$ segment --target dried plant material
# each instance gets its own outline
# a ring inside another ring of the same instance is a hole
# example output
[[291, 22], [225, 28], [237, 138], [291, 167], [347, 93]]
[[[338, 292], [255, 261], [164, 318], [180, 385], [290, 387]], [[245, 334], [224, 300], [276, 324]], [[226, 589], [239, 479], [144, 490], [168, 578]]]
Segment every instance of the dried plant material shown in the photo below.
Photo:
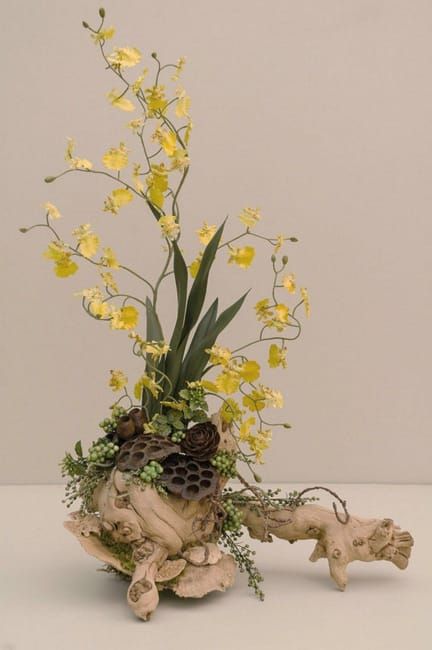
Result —
[[136, 470], [145, 467], [150, 460], [161, 460], [174, 453], [180, 450], [179, 446], [167, 439], [159, 436], [140, 435], [123, 444], [116, 460], [116, 465], [121, 471]]
[[233, 556], [224, 554], [216, 564], [203, 566], [198, 566], [188, 565], [180, 576], [173, 588], [174, 593], [181, 597], [200, 598], [213, 591], [224, 591], [233, 585], [237, 568]]
[[187, 563], [185, 559], [180, 558], [175, 560], [166, 560], [162, 566], [159, 569], [155, 577], [155, 582], [165, 582], [170, 581], [179, 576], [179, 575], [184, 569]]

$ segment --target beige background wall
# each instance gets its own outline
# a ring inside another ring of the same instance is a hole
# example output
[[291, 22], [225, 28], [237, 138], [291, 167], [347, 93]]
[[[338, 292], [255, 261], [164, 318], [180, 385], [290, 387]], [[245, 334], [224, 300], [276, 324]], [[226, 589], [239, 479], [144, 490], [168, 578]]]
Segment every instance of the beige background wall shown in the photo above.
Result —
[[[287, 395], [285, 414], [294, 429], [277, 433], [263, 473], [266, 480], [311, 481], [431, 482], [432, 447], [429, 416], [431, 352], [431, 131], [432, 3], [419, 0], [207, 1], [105, 1], [109, 21], [118, 27], [117, 45], [135, 44], [148, 54], [156, 49], [166, 61], [185, 53], [189, 62], [184, 81], [193, 98], [193, 166], [182, 203], [187, 227], [183, 244], [192, 257], [198, 248], [194, 233], [204, 218], [213, 223], [247, 205], [260, 205], [265, 218], [263, 231], [296, 234], [301, 242], [292, 249], [290, 266], [310, 292], [314, 316], [305, 327], [303, 339], [289, 348], [289, 373], [267, 378]], [[99, 179], [70, 177], [48, 187], [42, 177], [61, 170], [65, 136], [75, 136], [79, 153], [97, 161], [106, 147], [120, 142], [128, 116], [107, 106], [104, 94], [114, 86], [81, 24], [82, 18], [94, 23], [99, 4], [92, 1], [17, 0], [2, 4], [2, 223], [2, 430], [0, 446], [0, 482], [57, 482], [57, 462], [78, 437], [90, 443], [112, 397], [105, 384], [109, 368], [122, 367], [132, 375], [139, 371], [130, 358], [128, 338], [85, 317], [72, 293], [95, 282], [89, 271], [66, 281], [55, 279], [50, 264], [40, 258], [47, 241], [43, 232], [20, 236], [17, 227], [37, 221], [46, 199], [58, 204], [65, 216], [59, 227], [66, 236], [77, 223], [90, 222], [123, 259], [153, 275], [158, 256], [154, 223], [137, 205], [115, 219], [99, 210], [110, 185]], [[226, 303], [253, 285], [255, 300], [264, 296], [269, 277], [266, 251], [249, 274], [220, 265], [218, 287], [224, 290]], [[248, 310], [243, 321], [238, 320], [223, 343], [239, 341], [255, 332]], [[169, 300], [164, 307], [164, 318], [173, 316]]]

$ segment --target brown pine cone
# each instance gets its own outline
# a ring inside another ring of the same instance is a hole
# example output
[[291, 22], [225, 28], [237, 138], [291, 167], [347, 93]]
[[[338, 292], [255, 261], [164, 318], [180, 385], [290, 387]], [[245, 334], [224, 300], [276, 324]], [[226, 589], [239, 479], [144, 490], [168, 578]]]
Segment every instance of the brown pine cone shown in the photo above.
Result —
[[216, 426], [209, 421], [197, 424], [186, 431], [186, 435], [181, 444], [181, 448], [182, 452], [198, 460], [208, 460], [214, 455], [218, 448], [220, 440], [220, 436]]

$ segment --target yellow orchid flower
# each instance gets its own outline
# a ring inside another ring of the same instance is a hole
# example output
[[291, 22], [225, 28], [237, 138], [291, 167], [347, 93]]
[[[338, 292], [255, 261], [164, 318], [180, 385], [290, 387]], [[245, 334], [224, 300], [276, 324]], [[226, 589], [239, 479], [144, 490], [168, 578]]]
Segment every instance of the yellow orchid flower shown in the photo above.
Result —
[[197, 274], [201, 264], [203, 253], [203, 251], [200, 251], [195, 259], [191, 263], [188, 267], [189, 271], [190, 274], [192, 278], [195, 278]]
[[154, 374], [150, 375], [145, 373], [139, 379], [135, 385], [134, 390], [134, 395], [137, 400], [141, 400], [142, 393], [143, 389], [149, 390], [153, 397], [157, 398], [162, 389], [156, 382]]
[[143, 72], [142, 73], [131, 85], [131, 89], [134, 94], [137, 95], [140, 91], [142, 87], [142, 84], [144, 80], [148, 73], [148, 68], [144, 68]]
[[124, 372], [120, 370], [110, 370], [110, 374], [109, 387], [115, 392], [123, 389], [128, 383], [128, 379]]
[[256, 208], [247, 207], [244, 208], [239, 216], [240, 221], [248, 228], [253, 228], [257, 224], [261, 217], [260, 209]]
[[140, 62], [141, 58], [141, 53], [137, 48], [133, 47], [126, 47], [122, 48], [115, 48], [113, 52], [107, 57], [108, 62], [114, 67], [119, 69], [132, 67], [136, 65]]
[[291, 294], [295, 294], [296, 290], [296, 283], [294, 274], [289, 274], [283, 278], [282, 283], [283, 287], [287, 289], [287, 291]]
[[268, 363], [270, 368], [275, 368], [280, 366], [281, 367], [286, 368], [287, 366], [286, 356], [287, 352], [286, 348], [280, 347], [276, 344], [271, 344], [269, 348], [268, 359]]
[[241, 423], [239, 432], [240, 440], [244, 441], [244, 442], [248, 440], [251, 434], [250, 430], [252, 426], [254, 426], [256, 422], [256, 421], [255, 417], [249, 417]]
[[177, 92], [177, 97], [178, 97], [175, 108], [175, 112], [176, 116], [180, 118], [189, 116], [189, 112], [191, 101], [190, 97], [187, 95], [185, 90], [179, 89]]
[[167, 104], [167, 100], [165, 96], [165, 87], [162, 85], [157, 85], [150, 88], [145, 89], [144, 93], [149, 111], [149, 117], [154, 117], [155, 111], [163, 112]]
[[100, 32], [90, 34], [91, 38], [94, 40], [95, 44], [98, 44], [102, 42], [110, 39], [114, 37], [115, 32], [115, 28], [114, 27], [110, 27], [103, 30], [98, 31]]
[[167, 156], [171, 157], [175, 154], [177, 147], [177, 139], [176, 134], [172, 131], [162, 129], [158, 127], [153, 135], [153, 139], [158, 141]]
[[138, 131], [140, 131], [144, 124], [144, 120], [141, 118], [137, 118], [128, 122], [126, 126], [132, 130], [133, 132], [138, 133]]
[[58, 208], [53, 204], [49, 202], [46, 202], [43, 207], [45, 208], [48, 217], [53, 219], [57, 219], [61, 218], [61, 214]]
[[258, 379], [260, 375], [260, 366], [257, 362], [252, 360], [249, 360], [244, 362], [241, 366], [238, 367], [238, 371], [240, 375], [243, 380], [248, 382], [252, 382]]
[[110, 324], [112, 329], [117, 329], [130, 330], [135, 328], [137, 324], [139, 316], [139, 313], [135, 307], [131, 306], [125, 306], [118, 310], [112, 310], [112, 319]]
[[276, 236], [275, 240], [274, 249], [274, 253], [278, 253], [284, 244], [287, 238], [284, 235], [280, 234]]
[[89, 160], [75, 157], [73, 154], [74, 153], [75, 141], [71, 138], [67, 138], [67, 146], [65, 154], [65, 159], [71, 169], [76, 169], [90, 171], [93, 167], [92, 163]]
[[172, 82], [173, 81], [178, 81], [180, 75], [183, 70], [186, 63], [186, 58], [183, 56], [178, 59], [176, 66], [176, 70], [171, 77]]
[[107, 319], [111, 317], [112, 313], [112, 308], [108, 303], [97, 299], [90, 302], [89, 307], [90, 312], [95, 318], [100, 319]]
[[127, 151], [126, 147], [124, 143], [120, 143], [119, 148], [111, 148], [103, 155], [102, 161], [105, 167], [110, 170], [119, 171], [127, 166], [128, 162], [128, 158]]
[[209, 360], [212, 365], [218, 365], [227, 366], [231, 359], [232, 354], [230, 350], [217, 345], [213, 345], [211, 349], [206, 349], [206, 352], [210, 355]]
[[132, 180], [133, 185], [136, 190], [142, 194], [144, 194], [144, 185], [141, 179], [142, 174], [141, 171], [141, 165], [138, 163], [134, 163], [133, 165]]
[[83, 256], [87, 258], [91, 258], [96, 253], [99, 246], [100, 240], [98, 235], [92, 232], [90, 224], [84, 224], [73, 230], [72, 233], [77, 239], [78, 243], [78, 250]]
[[108, 93], [107, 97], [111, 105], [122, 110], [126, 112], [130, 112], [134, 111], [136, 107], [134, 105], [131, 101], [120, 92], [114, 89], [109, 93]]
[[253, 260], [255, 255], [255, 251], [254, 247], [247, 246], [240, 248], [236, 248], [229, 245], [230, 255], [228, 262], [229, 264], [233, 263], [237, 264], [241, 268], [248, 268], [251, 264]]
[[115, 253], [112, 248], [108, 247], [104, 249], [104, 253], [100, 260], [101, 265], [114, 269], [119, 269], [120, 267]]
[[127, 188], [118, 188], [113, 190], [104, 202], [104, 206], [103, 210], [106, 212], [110, 212], [115, 215], [118, 214], [120, 208], [129, 203], [133, 200], [133, 195], [131, 191]]
[[242, 400], [243, 405], [251, 411], [259, 411], [265, 408], [266, 405], [265, 396], [262, 390], [253, 389], [249, 394], [244, 396]]
[[238, 421], [242, 419], [243, 412], [240, 406], [237, 401], [232, 398], [225, 399], [222, 407], [220, 410], [220, 415], [223, 421], [230, 425], [234, 420]]
[[159, 219], [158, 223], [161, 229], [161, 233], [162, 237], [165, 237], [172, 241], [178, 237], [180, 231], [180, 227], [176, 220], [176, 216], [172, 215], [165, 215]]
[[226, 368], [223, 372], [216, 377], [215, 382], [218, 392], [222, 392], [228, 394], [232, 394], [236, 392], [239, 388], [240, 382], [240, 376], [236, 371]]
[[106, 288], [111, 290], [114, 293], [118, 293], [119, 289], [117, 284], [113, 276], [110, 272], [101, 272], [100, 274], [103, 282]]
[[146, 178], [146, 182], [148, 189], [148, 197], [153, 204], [162, 209], [164, 202], [164, 193], [168, 188], [168, 174], [165, 166], [162, 162], [161, 164], [153, 164], [151, 167], [151, 173]]
[[206, 246], [210, 242], [217, 230], [217, 225], [210, 225], [205, 221], [203, 225], [200, 229], [196, 231], [197, 234], [201, 243]]
[[308, 318], [310, 317], [311, 309], [309, 296], [308, 292], [306, 288], [302, 287], [301, 289], [300, 287], [300, 292], [304, 305], [306, 317]]

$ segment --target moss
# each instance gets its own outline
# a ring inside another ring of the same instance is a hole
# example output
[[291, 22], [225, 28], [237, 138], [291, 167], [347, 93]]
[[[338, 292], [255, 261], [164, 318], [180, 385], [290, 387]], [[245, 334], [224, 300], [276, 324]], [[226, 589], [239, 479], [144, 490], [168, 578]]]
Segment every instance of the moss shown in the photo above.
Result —
[[133, 559], [133, 551], [130, 544], [119, 542], [114, 540], [109, 532], [102, 530], [99, 538], [102, 543], [119, 561], [124, 570], [133, 574], [135, 567], [135, 563]]

